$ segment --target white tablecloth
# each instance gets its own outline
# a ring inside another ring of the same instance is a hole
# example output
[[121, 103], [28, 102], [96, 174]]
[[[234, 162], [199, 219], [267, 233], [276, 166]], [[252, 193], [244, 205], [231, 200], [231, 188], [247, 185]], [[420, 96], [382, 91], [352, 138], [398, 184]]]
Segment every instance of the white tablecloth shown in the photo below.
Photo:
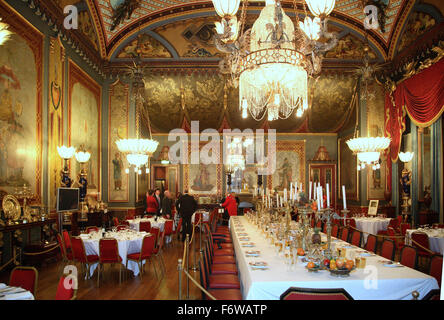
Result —
[[407, 230], [406, 231], [406, 244], [411, 245], [412, 245], [411, 238], [411, 234], [415, 231], [419, 231], [424, 232], [428, 235], [429, 239], [429, 246], [432, 251], [442, 254], [444, 254], [444, 229], [409, 229]]
[[151, 227], [159, 228], [161, 233], [162, 231], [163, 233], [165, 223], [167, 220], [163, 218], [158, 218], [157, 222], [156, 220], [155, 222], [155, 218], [144, 218], [140, 219], [126, 220], [129, 222], [130, 226], [130, 228], [136, 231], [139, 231], [140, 223], [141, 222], [149, 222], [151, 223]]
[[31, 292], [19, 287], [10, 287], [3, 283], [0, 283], [0, 300], [33, 300], [35, 299], [32, 293]]
[[[420, 299], [433, 289], [439, 289], [435, 278], [407, 267], [393, 268], [385, 267], [377, 260], [386, 260], [379, 256], [367, 257], [367, 266], [373, 266], [366, 269], [356, 269], [346, 278], [338, 278], [333, 276], [326, 270], [312, 273], [307, 271], [302, 263], [298, 263], [293, 271], [289, 271], [282, 258], [277, 258], [275, 250], [258, 229], [248, 221], [245, 216], [230, 217], [231, 232], [238, 266], [243, 298], [249, 300], [278, 300], [281, 294], [291, 287], [322, 288], [344, 288], [356, 300], [389, 300], [412, 299], [411, 293], [415, 290], [420, 293]], [[240, 228], [233, 223], [233, 218], [241, 222], [243, 230], [241, 233], [247, 233], [251, 243], [255, 243], [255, 247], [241, 247], [236, 230]], [[269, 270], [253, 270], [247, 265], [251, 261], [267, 261]], [[246, 250], [260, 250], [260, 257], [252, 258], [244, 256]], [[363, 270], [371, 271], [377, 281], [370, 282], [365, 280], [371, 275]], [[367, 286], [365, 284], [377, 284], [377, 289]], [[343, 243], [338, 240], [338, 244]]]
[[[389, 224], [391, 219], [389, 218], [354, 218], [356, 222], [356, 225], [357, 229], [374, 235], [377, 235], [378, 231], [385, 230], [383, 231], [387, 230]], [[367, 240], [368, 234], [364, 233], [363, 235], [363, 239], [364, 243], [365, 244]]]
[[[144, 232], [135, 233], [130, 235], [130, 239], [126, 238], [126, 232], [120, 231], [122, 232], [112, 233], [108, 234], [107, 237], [117, 238], [118, 244], [118, 248], [119, 254], [122, 259], [122, 264], [126, 266], [127, 254], [137, 253], [141, 251], [143, 237], [148, 234]], [[99, 255], [99, 243], [100, 237], [95, 237], [93, 233], [92, 239], [88, 238], [88, 235], [81, 235], [85, 246], [86, 254], [89, 255]], [[133, 261], [128, 261], [128, 269], [132, 271], [136, 277], [139, 273], [139, 269], [137, 263]], [[98, 263], [91, 265], [90, 275], [92, 276], [98, 264]]]

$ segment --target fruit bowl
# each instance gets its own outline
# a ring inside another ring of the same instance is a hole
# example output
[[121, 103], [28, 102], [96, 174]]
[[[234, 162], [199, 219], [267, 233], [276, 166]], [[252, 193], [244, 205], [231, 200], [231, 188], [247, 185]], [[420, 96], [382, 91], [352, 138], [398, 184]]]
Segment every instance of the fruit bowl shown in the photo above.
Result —
[[324, 270], [322, 269], [324, 268], [319, 265], [315, 265], [314, 267], [310, 268], [308, 266], [308, 265], [304, 267], [310, 272], [316, 272], [320, 270]]
[[357, 268], [355, 267], [354, 267], [351, 269], [344, 268], [338, 269], [340, 268], [334, 269], [327, 269], [329, 270], [331, 275], [339, 277], [347, 277], [351, 274], [349, 273]]

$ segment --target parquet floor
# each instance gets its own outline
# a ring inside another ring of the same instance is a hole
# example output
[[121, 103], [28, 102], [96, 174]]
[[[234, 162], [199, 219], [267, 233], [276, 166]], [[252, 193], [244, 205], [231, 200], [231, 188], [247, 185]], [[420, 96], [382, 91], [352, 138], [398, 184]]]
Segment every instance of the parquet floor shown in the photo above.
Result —
[[[124, 279], [122, 271], [122, 282], [119, 286], [119, 265], [111, 266], [107, 264], [100, 278], [100, 287], [97, 286], [97, 270], [91, 279], [85, 280], [79, 275], [77, 298], [79, 300], [178, 300], [178, 259], [181, 259], [183, 255], [183, 243], [174, 239], [174, 244], [168, 247], [164, 247], [163, 255], [165, 263], [166, 271], [160, 277], [159, 273], [160, 269], [157, 259], [153, 259], [158, 272], [159, 278], [156, 277], [153, 267], [149, 265], [145, 265], [145, 272], [142, 280], [140, 276], [135, 277], [131, 271], [126, 271], [126, 279]], [[58, 282], [63, 271], [64, 264], [60, 261], [38, 268], [39, 273], [38, 286], [35, 296], [37, 300], [52, 300], [55, 298]], [[201, 292], [190, 280], [189, 300], [201, 299]], [[5, 271], [0, 274], [0, 282], [9, 283], [9, 271]], [[185, 298], [186, 292], [186, 276], [183, 274], [182, 298]], [[199, 283], [199, 272], [189, 270], [190, 272]], [[193, 266], [193, 256], [190, 254], [190, 266]], [[81, 267], [77, 265], [79, 272], [81, 272]]]

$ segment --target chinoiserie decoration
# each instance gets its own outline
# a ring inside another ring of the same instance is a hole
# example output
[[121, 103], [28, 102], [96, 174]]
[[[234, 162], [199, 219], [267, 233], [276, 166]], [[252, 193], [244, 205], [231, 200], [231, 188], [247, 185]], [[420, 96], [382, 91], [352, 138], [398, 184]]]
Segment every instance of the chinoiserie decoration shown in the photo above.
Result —
[[399, 152], [399, 159], [404, 163], [404, 167], [402, 171], [401, 176], [400, 183], [402, 187], [402, 197], [401, 211], [405, 221], [407, 220], [409, 215], [411, 214], [410, 210], [411, 204], [411, 192], [410, 188], [412, 173], [405, 165], [412, 160], [414, 153], [412, 152]]

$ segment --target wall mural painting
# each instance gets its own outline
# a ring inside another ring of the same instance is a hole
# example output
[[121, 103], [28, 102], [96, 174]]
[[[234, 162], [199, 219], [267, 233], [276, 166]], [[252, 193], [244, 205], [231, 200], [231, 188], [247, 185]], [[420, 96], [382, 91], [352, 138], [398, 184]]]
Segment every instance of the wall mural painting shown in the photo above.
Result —
[[[367, 125], [369, 136], [384, 136], [384, 91], [382, 87], [373, 82], [374, 83], [369, 84], [368, 90], [373, 98], [367, 100]], [[377, 170], [371, 170], [371, 168], [367, 168], [367, 194], [368, 200], [384, 200], [384, 194], [386, 187], [387, 164], [385, 156], [381, 154], [381, 168]]]
[[34, 195], [37, 202], [41, 200], [40, 186], [42, 153], [41, 126], [42, 118], [41, 114], [42, 80], [42, 35], [18, 17], [12, 15], [4, 5], [0, 3], [0, 15], [6, 18], [2, 21], [10, 24], [10, 30], [14, 32], [10, 40], [0, 47], [0, 190], [13, 194], [20, 187], [27, 186]]
[[291, 182], [298, 181], [298, 185], [302, 181], [304, 190], [305, 190], [305, 141], [276, 141], [276, 169], [274, 173], [268, 176], [267, 183], [268, 189], [276, 190], [280, 192], [286, 188], [289, 193]]
[[49, 106], [48, 115], [48, 124], [49, 128], [48, 137], [48, 163], [50, 191], [49, 198], [49, 206], [53, 211], [56, 207], [57, 188], [61, 186], [61, 172], [63, 164], [63, 160], [58, 156], [57, 146], [64, 145], [63, 136], [63, 105], [64, 72], [65, 52], [63, 46], [58, 38], [50, 38], [49, 69], [49, 93], [48, 102]]
[[[86, 74], [70, 61], [69, 66], [69, 139], [69, 144], [78, 150], [84, 148], [91, 153], [91, 157], [86, 167], [88, 172], [87, 178], [88, 184], [88, 194], [95, 194], [101, 190], [100, 160], [100, 154], [101, 148], [100, 141], [101, 137], [100, 126], [101, 90], [100, 86]], [[80, 164], [73, 158], [70, 163], [71, 171], [71, 177], [78, 182], [80, 170]], [[78, 187], [77, 182], [73, 186]]]
[[405, 48], [415, 41], [419, 37], [437, 24], [435, 20], [431, 15], [421, 12], [413, 12], [408, 21], [401, 37], [400, 38], [398, 48], [398, 52], [402, 51]]
[[[346, 195], [347, 200], [352, 200], [359, 201], [358, 184], [358, 180], [359, 178], [357, 168], [358, 163], [357, 156], [353, 154], [346, 143], [346, 141], [352, 138], [353, 134], [343, 137], [338, 139], [338, 148], [339, 170], [339, 181], [338, 190], [342, 190], [342, 185], [346, 186], [345, 187]], [[339, 198], [342, 199], [342, 191], [338, 192]]]
[[242, 175], [241, 192], [244, 193], [254, 193], [254, 192], [257, 188], [257, 178], [256, 167], [253, 165], [246, 165], [245, 170], [242, 171]]
[[128, 85], [125, 85], [119, 81], [111, 86], [109, 98], [109, 117], [108, 140], [108, 157], [109, 161], [108, 168], [108, 198], [110, 202], [129, 202], [129, 187], [128, 174], [125, 173], [125, 170], [128, 166], [125, 156], [120, 153], [115, 142], [120, 139], [128, 139], [128, 123], [129, 101]]
[[[219, 128], [220, 122], [223, 115], [223, 98], [224, 86], [223, 77], [217, 73], [194, 74], [188, 75], [166, 75], [153, 73], [145, 76], [145, 83], [146, 93], [150, 98], [147, 102], [151, 121], [154, 127], [164, 132], [168, 132], [173, 129], [181, 126], [183, 111], [189, 115], [189, 120], [200, 120], [200, 130], [208, 128]], [[182, 110], [182, 101], [185, 108], [185, 110]]]
[[141, 50], [140, 55], [143, 58], [171, 58], [172, 56], [170, 52], [157, 40], [150, 36], [146, 34], [142, 34], [137, 38], [135, 39], [126, 46], [121, 51], [117, 56], [117, 58], [132, 58], [138, 55], [136, 51], [139, 45]]
[[328, 73], [320, 76], [315, 82], [310, 84], [313, 88], [313, 92], [312, 105], [309, 110], [309, 127], [311, 132], [331, 132], [337, 130], [340, 125], [346, 120], [350, 106], [350, 102], [358, 79], [354, 76], [345, 74]]
[[[365, 43], [354, 36], [348, 34], [337, 41], [339, 42], [336, 47], [326, 53], [326, 58], [336, 59], [355, 60], [360, 60], [363, 58], [364, 50]], [[376, 57], [375, 53], [370, 49], [369, 54], [370, 59], [375, 59]]]
[[[212, 196], [216, 195], [221, 196], [222, 192], [222, 164], [205, 164], [201, 163], [199, 164], [192, 164], [184, 165], [184, 190], [189, 190], [189, 193], [193, 195], [204, 196]], [[189, 159], [191, 159], [191, 152], [193, 152], [191, 145], [188, 147]], [[202, 142], [200, 145], [200, 151], [207, 144]], [[221, 159], [220, 152], [214, 156]], [[209, 151], [209, 156], [213, 157], [212, 152], [216, 150]], [[217, 162], [220, 163], [220, 160]]]

